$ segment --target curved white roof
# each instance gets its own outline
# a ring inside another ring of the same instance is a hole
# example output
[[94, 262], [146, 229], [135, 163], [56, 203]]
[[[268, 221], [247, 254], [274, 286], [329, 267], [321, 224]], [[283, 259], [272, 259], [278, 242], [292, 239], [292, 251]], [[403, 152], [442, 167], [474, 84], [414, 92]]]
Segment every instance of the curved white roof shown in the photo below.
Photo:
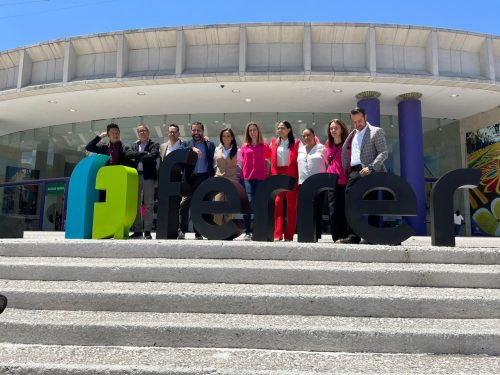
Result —
[[31, 128], [104, 118], [171, 113], [268, 112], [347, 112], [356, 102], [355, 95], [360, 92], [373, 90], [381, 93], [381, 109], [384, 114], [397, 114], [396, 96], [409, 92], [421, 92], [423, 116], [460, 119], [492, 108], [500, 104], [500, 37], [460, 31], [398, 25], [319, 23], [273, 23], [199, 26], [134, 30], [62, 39], [24, 47], [0, 53], [0, 135]]

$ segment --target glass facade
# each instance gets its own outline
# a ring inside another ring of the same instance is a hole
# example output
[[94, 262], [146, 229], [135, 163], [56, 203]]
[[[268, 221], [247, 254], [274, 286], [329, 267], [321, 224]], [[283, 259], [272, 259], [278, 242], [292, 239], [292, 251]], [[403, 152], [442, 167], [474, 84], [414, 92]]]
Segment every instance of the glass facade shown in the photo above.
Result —
[[[242, 143], [246, 124], [253, 120], [261, 125], [266, 139], [270, 141], [275, 134], [276, 122], [286, 120], [292, 124], [295, 135], [299, 136], [304, 128], [311, 127], [323, 143], [326, 138], [327, 123], [334, 118], [340, 118], [350, 127], [350, 117], [348, 113], [274, 112], [254, 112], [248, 113], [172, 114], [103, 119], [83, 122], [58, 125], [13, 133], [0, 137], [0, 182], [6, 182], [69, 177], [76, 164], [86, 155], [85, 146], [91, 139], [105, 130], [108, 123], [115, 122], [120, 126], [122, 141], [129, 144], [136, 140], [135, 127], [141, 123], [145, 123], [151, 128], [151, 137], [158, 142], [165, 142], [166, 127], [172, 123], [179, 124], [182, 139], [190, 138], [190, 124], [195, 121], [200, 121], [205, 124], [205, 132], [217, 145], [220, 130], [230, 126], [238, 137], [238, 145]], [[60, 228], [59, 219], [63, 205], [64, 189], [55, 189], [49, 194], [49, 183], [42, 186], [33, 185], [14, 188], [8, 187], [0, 188], [3, 214], [24, 215], [34, 219], [44, 217], [43, 224], [38, 221], [33, 229], [55, 230]], [[425, 170], [425, 177], [439, 177], [447, 171], [462, 167], [459, 121], [450, 119], [423, 118]], [[388, 145], [389, 157], [385, 164], [390, 172], [400, 175], [400, 148], [397, 116], [381, 115], [381, 126], [385, 129]], [[40, 203], [42, 194], [50, 205]], [[41, 215], [40, 210], [47, 211]]]

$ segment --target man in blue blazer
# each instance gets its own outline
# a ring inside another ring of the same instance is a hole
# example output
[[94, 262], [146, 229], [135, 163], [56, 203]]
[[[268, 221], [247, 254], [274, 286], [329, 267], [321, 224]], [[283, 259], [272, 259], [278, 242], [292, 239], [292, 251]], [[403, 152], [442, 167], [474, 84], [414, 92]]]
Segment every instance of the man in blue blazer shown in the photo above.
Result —
[[[190, 186], [191, 190], [188, 195], [182, 197], [180, 205], [180, 226], [178, 232], [178, 239], [184, 239], [188, 228], [189, 216], [189, 211], [192, 195], [193, 193], [201, 183], [211, 177], [215, 174], [213, 159], [215, 151], [215, 146], [213, 142], [204, 140], [204, 125], [200, 122], [193, 122], [191, 125], [191, 131], [192, 139], [186, 142], [186, 147], [191, 149], [198, 154], [198, 159], [194, 167], [187, 167], [185, 171], [185, 180]], [[200, 240], [204, 238], [198, 233], [194, 227], [195, 233], [195, 238]]]

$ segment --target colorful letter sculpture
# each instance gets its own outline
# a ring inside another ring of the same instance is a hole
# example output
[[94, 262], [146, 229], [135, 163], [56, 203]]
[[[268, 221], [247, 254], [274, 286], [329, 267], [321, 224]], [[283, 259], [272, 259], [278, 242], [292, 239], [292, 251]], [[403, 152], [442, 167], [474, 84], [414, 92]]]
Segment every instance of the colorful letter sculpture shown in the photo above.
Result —
[[[66, 232], [66, 239], [77, 239], [128, 238], [129, 227], [133, 224], [137, 210], [139, 177], [135, 169], [123, 166], [104, 166], [110, 158], [105, 155], [92, 155], [80, 161], [72, 173], [69, 185]], [[414, 234], [414, 229], [404, 222], [394, 227], [382, 228], [366, 223], [365, 216], [415, 216], [417, 212], [417, 202], [415, 194], [408, 183], [403, 178], [387, 173], [374, 173], [359, 180], [349, 191], [346, 197], [346, 218], [351, 228], [357, 235], [374, 244], [391, 245], [401, 243]], [[242, 224], [235, 220], [223, 225], [216, 225], [211, 215], [216, 214], [249, 213], [248, 201], [244, 191], [240, 185], [220, 178], [210, 178], [198, 186], [197, 190], [193, 192], [191, 212], [194, 226], [209, 239], [233, 239], [242, 232]], [[189, 149], [178, 149], [167, 156], [160, 165], [158, 192], [157, 239], [176, 239], [179, 222], [179, 206], [182, 196], [189, 194], [190, 186], [183, 179], [183, 170], [196, 164], [197, 155]], [[454, 191], [459, 188], [470, 188], [478, 185], [482, 170], [460, 169], [449, 172], [436, 182], [431, 192], [431, 228], [432, 246], [454, 246], [452, 211]], [[283, 175], [270, 177], [261, 183], [257, 191], [254, 203], [254, 241], [273, 241], [275, 197], [281, 192], [292, 190], [296, 182], [294, 178]], [[303, 185], [299, 194], [298, 242], [316, 242], [316, 212], [322, 211], [320, 193], [335, 189], [336, 176], [327, 174], [318, 174], [307, 180]], [[368, 193], [378, 191], [388, 192], [391, 197], [383, 200], [371, 200]], [[212, 198], [219, 192], [224, 192], [227, 200], [213, 203]], [[99, 199], [99, 190], [106, 191], [106, 200]]]
[[94, 205], [94, 219], [92, 231], [92, 239], [98, 239], [114, 237], [116, 239], [121, 239], [128, 238], [130, 228], [134, 221], [137, 212], [138, 192], [138, 175], [136, 170], [132, 168], [123, 166], [109, 166], [100, 169], [97, 175], [95, 187], [99, 190], [106, 190], [106, 202], [96, 202]]
[[72, 172], [69, 184], [67, 214], [65, 238], [70, 239], [88, 239], [92, 238], [92, 230], [94, 215], [94, 202], [99, 201], [99, 193], [95, 188], [96, 176], [100, 168], [104, 166], [110, 158], [106, 155], [93, 155], [87, 157], [80, 161]]

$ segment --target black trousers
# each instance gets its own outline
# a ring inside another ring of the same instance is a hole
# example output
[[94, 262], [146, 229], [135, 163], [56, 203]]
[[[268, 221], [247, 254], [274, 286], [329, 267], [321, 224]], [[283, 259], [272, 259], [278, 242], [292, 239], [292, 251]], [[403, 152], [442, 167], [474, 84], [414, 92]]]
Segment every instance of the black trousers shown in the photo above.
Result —
[[[346, 185], [345, 196], [346, 203], [349, 191], [358, 180], [362, 178], [359, 173], [360, 172], [355, 171], [351, 171], [349, 175], [348, 181]], [[381, 218], [380, 216], [368, 216], [368, 224], [379, 228]], [[360, 238], [352, 229], [346, 221], [348, 232], [348, 237]], [[366, 198], [377, 200], [379, 195], [378, 191], [375, 191], [368, 194]], [[350, 210], [348, 204], [346, 204], [346, 210]]]
[[[179, 211], [180, 218], [180, 222], [179, 231], [186, 233], [188, 229], [189, 217], [189, 212], [192, 196], [194, 192], [198, 187], [199, 185], [210, 177], [208, 173], [204, 173], [200, 174], [193, 174], [189, 180], [190, 188], [191, 188], [190, 192], [187, 196], [183, 196], [180, 203], [180, 213]], [[200, 234], [196, 230], [196, 228], [194, 228], [195, 233], [198, 237]]]
[[345, 213], [345, 205], [346, 185], [339, 185], [337, 184], [334, 191], [328, 191], [328, 199], [329, 215], [332, 240], [335, 241], [339, 239], [346, 238], [348, 235], [348, 227], [346, 218]]

